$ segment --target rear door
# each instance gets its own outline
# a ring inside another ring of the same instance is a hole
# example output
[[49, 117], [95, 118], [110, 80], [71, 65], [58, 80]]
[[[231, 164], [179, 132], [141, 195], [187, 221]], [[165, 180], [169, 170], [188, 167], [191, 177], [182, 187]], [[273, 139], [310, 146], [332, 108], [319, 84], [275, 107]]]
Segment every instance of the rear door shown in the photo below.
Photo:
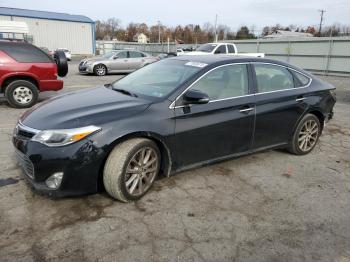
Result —
[[185, 106], [181, 106], [181, 96], [176, 104], [175, 111], [176, 126], [175, 131], [177, 143], [177, 147], [176, 151], [177, 159], [175, 164], [179, 167], [222, 157], [236, 153], [246, 151], [250, 148], [252, 141], [252, 137], [254, 125], [254, 95], [250, 94], [249, 65], [243, 64], [232, 64], [218, 67], [210, 71], [192, 85], [189, 89], [194, 89], [208, 94], [210, 101], [208, 104]]
[[133, 51], [129, 51], [129, 59], [128, 66], [130, 70], [134, 70], [139, 69], [142, 65], [144, 61], [144, 58], [142, 53], [141, 52]]
[[253, 72], [255, 72], [256, 88], [256, 121], [253, 148], [259, 148], [286, 143], [290, 140], [294, 129], [298, 121], [307, 108], [306, 98], [307, 100], [307, 82], [303, 87], [295, 77], [296, 73], [292, 70], [280, 65], [265, 63], [253, 63]]

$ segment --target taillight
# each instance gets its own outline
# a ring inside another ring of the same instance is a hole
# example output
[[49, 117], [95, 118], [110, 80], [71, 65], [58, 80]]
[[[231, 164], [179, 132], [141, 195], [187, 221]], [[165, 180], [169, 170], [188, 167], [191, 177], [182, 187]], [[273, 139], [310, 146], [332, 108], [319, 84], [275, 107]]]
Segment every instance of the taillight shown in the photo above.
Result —
[[332, 89], [334, 90], [330, 90], [330, 93], [332, 97], [336, 100], [336, 94], [335, 90], [337, 89]]

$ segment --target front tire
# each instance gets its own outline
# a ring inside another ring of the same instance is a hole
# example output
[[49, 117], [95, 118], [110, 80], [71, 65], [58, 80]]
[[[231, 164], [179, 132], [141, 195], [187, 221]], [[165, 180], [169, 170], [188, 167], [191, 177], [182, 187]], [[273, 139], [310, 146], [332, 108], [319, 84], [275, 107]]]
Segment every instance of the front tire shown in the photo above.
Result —
[[97, 64], [99, 65], [94, 66], [93, 70], [95, 75], [98, 76], [103, 76], [107, 74], [107, 70], [106, 66], [102, 64]]
[[161, 159], [159, 150], [156, 144], [152, 140], [141, 138], [136, 138], [125, 141], [116, 146], [110, 154], [105, 164], [103, 176], [103, 183], [108, 194], [112, 197], [123, 202], [135, 201], [139, 199], [148, 192], [159, 172]]
[[39, 94], [38, 88], [32, 82], [25, 80], [16, 80], [8, 84], [5, 90], [5, 96], [8, 102], [12, 107], [19, 108], [27, 108], [31, 107], [37, 102]]
[[321, 125], [319, 119], [315, 115], [311, 114], [306, 114], [299, 123], [293, 135], [293, 137], [288, 149], [291, 153], [298, 155], [304, 155], [309, 153], [313, 150], [317, 143], [321, 132]]

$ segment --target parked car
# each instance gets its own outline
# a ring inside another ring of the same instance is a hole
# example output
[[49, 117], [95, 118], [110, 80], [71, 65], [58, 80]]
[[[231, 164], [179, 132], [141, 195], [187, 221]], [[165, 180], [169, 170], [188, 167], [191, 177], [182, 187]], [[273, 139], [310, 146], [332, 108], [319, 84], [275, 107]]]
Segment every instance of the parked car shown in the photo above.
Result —
[[0, 92], [5, 94], [6, 99], [11, 106], [18, 108], [25, 108], [33, 106], [37, 101], [39, 92], [48, 91], [56, 91], [63, 88], [63, 81], [57, 79], [57, 75], [62, 77], [66, 75], [68, 71], [67, 61], [63, 53], [58, 51], [55, 55], [55, 60], [45, 52], [33, 45], [22, 42], [10, 42], [0, 41]]
[[64, 52], [65, 55], [68, 61], [71, 61], [71, 51], [65, 48], [59, 48], [55, 51], [60, 51]]
[[185, 53], [183, 49], [179, 48], [177, 50], [177, 56], [184, 55]]
[[104, 86], [63, 95], [41, 104], [22, 115], [14, 132], [13, 141], [20, 163], [24, 170], [25, 176], [35, 189], [54, 195], [73, 195], [97, 192], [102, 184], [111, 196], [124, 202], [139, 199], [149, 190], [157, 176], [161, 173], [167, 176], [180, 171], [267, 149], [284, 148], [297, 155], [303, 155], [312, 151], [320, 136], [325, 122], [332, 118], [335, 101], [334, 87], [301, 69], [279, 61], [255, 58], [224, 56], [190, 56], [186, 55], [162, 60], [140, 69], [113, 83]]
[[98, 76], [103, 76], [109, 73], [113, 72], [124, 73], [128, 73], [157, 61], [161, 59], [160, 58], [152, 56], [146, 53], [140, 51], [122, 50], [115, 50], [105, 54], [101, 56], [94, 57], [89, 59], [84, 59], [80, 62], [78, 67], [80, 73], [93, 73]]
[[177, 54], [173, 52], [168, 52], [170, 53], [162, 53], [157, 56], [159, 59], [159, 60], [172, 57], [176, 57], [177, 55]]
[[202, 45], [196, 49], [196, 51], [185, 53], [188, 55], [206, 55], [210, 54], [215, 55], [222, 55], [222, 54], [246, 56], [261, 57], [263, 58], [266, 55], [263, 53], [238, 53], [236, 45], [232, 43], [209, 43]]
[[53, 56], [54, 52], [50, 51], [48, 48], [44, 47], [39, 47], [40, 49], [50, 56]]

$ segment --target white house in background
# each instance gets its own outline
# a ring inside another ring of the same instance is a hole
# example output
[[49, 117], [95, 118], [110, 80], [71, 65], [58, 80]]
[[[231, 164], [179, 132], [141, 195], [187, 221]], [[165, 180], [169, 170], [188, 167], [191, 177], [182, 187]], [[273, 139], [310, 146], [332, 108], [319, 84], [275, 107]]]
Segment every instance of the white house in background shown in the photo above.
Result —
[[276, 30], [276, 31], [270, 34], [263, 37], [261, 38], [266, 39], [271, 39], [288, 38], [309, 37], [313, 37], [313, 35], [309, 33], [298, 32], [288, 31], [280, 30]]
[[134, 40], [135, 41], [137, 41], [139, 43], [147, 43], [148, 41], [148, 39], [146, 35], [142, 33], [139, 33], [135, 35]]

